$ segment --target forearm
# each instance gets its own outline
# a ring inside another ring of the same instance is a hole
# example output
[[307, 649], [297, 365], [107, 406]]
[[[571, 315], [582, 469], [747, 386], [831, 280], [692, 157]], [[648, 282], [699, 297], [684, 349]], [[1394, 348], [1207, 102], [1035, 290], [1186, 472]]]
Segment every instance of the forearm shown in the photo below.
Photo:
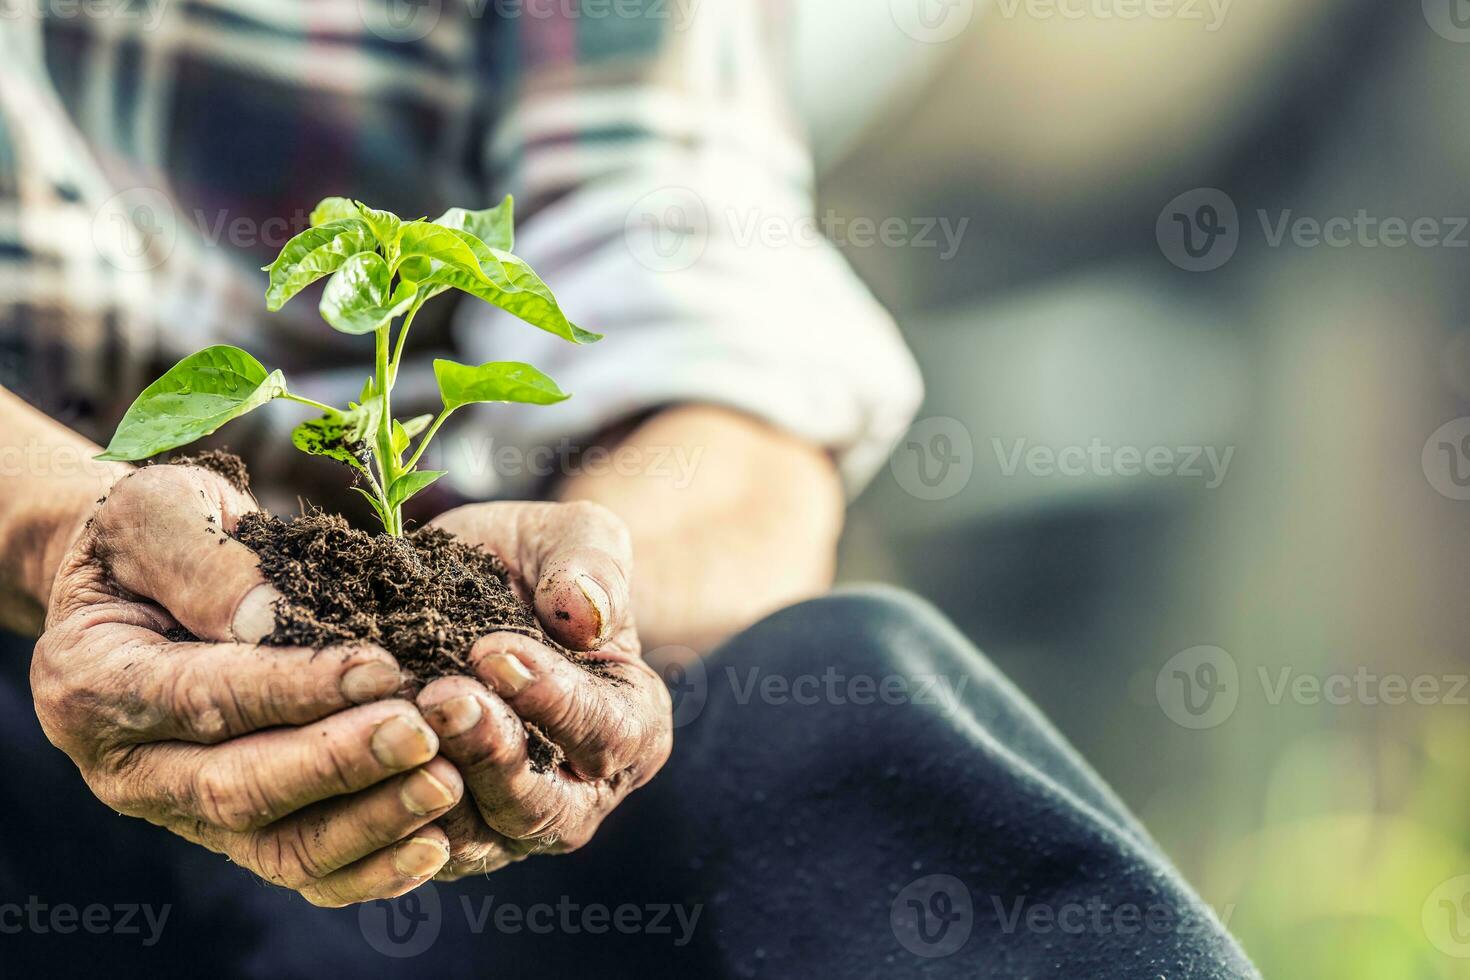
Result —
[[645, 649], [674, 644], [705, 650], [769, 612], [829, 588], [844, 510], [840, 480], [827, 453], [741, 414], [704, 406], [671, 407], [649, 418], [612, 446], [613, 460], [639, 464], [580, 468], [559, 487], [562, 499], [588, 499], [609, 507], [628, 524], [634, 543], [633, 605]]
[[92, 443], [34, 409], [8, 391], [0, 387], [0, 627], [17, 632], [39, 633], [57, 567], [94, 504], [130, 467], [96, 462], [91, 457], [100, 450]]

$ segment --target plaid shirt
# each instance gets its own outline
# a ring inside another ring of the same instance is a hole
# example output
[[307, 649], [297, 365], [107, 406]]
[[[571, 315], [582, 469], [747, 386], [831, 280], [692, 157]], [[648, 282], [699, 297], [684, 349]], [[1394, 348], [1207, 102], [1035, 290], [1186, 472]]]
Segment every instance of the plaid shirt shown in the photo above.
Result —
[[[415, 329], [415, 356], [532, 360], [579, 397], [555, 409], [488, 409], [458, 437], [494, 431], [496, 444], [529, 448], [591, 433], [631, 413], [690, 399], [732, 405], [834, 449], [855, 488], [879, 465], [919, 400], [918, 378], [891, 322], [827, 244], [782, 245], [748, 229], [808, 222], [812, 211], [811, 165], [782, 96], [780, 2], [712, 0], [0, 0], [0, 382], [62, 420], [101, 438], [142, 385], [171, 361], [210, 343], [236, 343], [286, 373], [296, 391], [343, 404], [370, 370], [370, 349], [322, 325], [309, 298], [266, 316], [260, 272], [322, 197], [343, 193], [408, 216], [437, 214], [449, 205], [482, 206], [514, 191], [522, 226], [517, 248], [549, 282], [572, 317], [609, 337], [597, 349], [563, 347], [480, 304], [452, 304], [453, 314]], [[516, 475], [451, 463], [471, 496], [517, 488]], [[408, 368], [398, 405], [433, 402], [430, 372]], [[284, 411], [256, 413], [254, 424], [290, 428]], [[269, 448], [285, 441], [256, 432], [245, 444]]]

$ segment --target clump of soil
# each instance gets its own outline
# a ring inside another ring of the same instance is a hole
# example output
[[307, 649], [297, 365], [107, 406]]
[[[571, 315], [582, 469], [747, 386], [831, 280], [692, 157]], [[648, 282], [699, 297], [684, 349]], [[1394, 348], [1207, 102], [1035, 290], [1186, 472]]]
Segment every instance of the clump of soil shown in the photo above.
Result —
[[342, 517], [313, 511], [288, 522], [256, 512], [240, 519], [233, 536], [257, 553], [263, 573], [285, 597], [277, 609], [278, 628], [267, 641], [275, 645], [322, 647], [355, 641], [369, 641], [393, 652], [403, 667], [421, 681], [468, 670], [466, 655], [474, 641], [488, 632], [508, 630], [548, 641], [530, 610], [511, 590], [505, 565], [495, 556], [461, 542], [434, 527], [419, 529], [402, 538], [370, 534], [350, 527]]
[[[264, 645], [322, 647], [354, 642], [373, 642], [393, 654], [406, 674], [409, 691], [445, 675], [471, 674], [467, 656], [477, 638], [503, 631], [522, 633], [556, 650], [589, 672], [611, 678], [603, 662], [562, 647], [543, 630], [531, 607], [512, 587], [508, 570], [498, 557], [434, 527], [419, 528], [400, 538], [353, 529], [342, 517], [314, 510], [287, 521], [256, 511], [241, 518], [230, 535], [257, 553], [263, 574], [283, 596], [276, 608], [277, 626]], [[213, 450], [175, 459], [175, 463], [201, 466], [219, 474], [243, 492], [250, 492], [246, 466], [234, 453]], [[565, 758], [562, 749], [533, 724], [525, 724], [532, 768], [540, 773], [559, 767]], [[194, 638], [182, 629], [169, 638], [182, 641]]]
[[[358, 641], [377, 643], [395, 656], [415, 687], [442, 676], [470, 673], [467, 657], [476, 639], [500, 630], [524, 634], [558, 650], [590, 671], [602, 665], [562, 647], [543, 631], [530, 607], [512, 590], [507, 570], [499, 558], [434, 527], [418, 529], [401, 538], [354, 529], [340, 516], [314, 511], [287, 522], [259, 512], [242, 516], [232, 535], [258, 555], [264, 576], [284, 595], [277, 607], [277, 629], [264, 640], [265, 645], [323, 647]], [[563, 762], [562, 749], [531, 724], [525, 726], [533, 768], [546, 772]]]

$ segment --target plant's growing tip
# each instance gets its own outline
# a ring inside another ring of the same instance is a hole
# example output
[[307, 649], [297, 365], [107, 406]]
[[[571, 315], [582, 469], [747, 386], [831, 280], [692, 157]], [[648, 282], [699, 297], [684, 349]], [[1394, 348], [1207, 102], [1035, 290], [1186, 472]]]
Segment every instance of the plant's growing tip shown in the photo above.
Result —
[[247, 352], [231, 346], [213, 346], [181, 360], [135, 399], [100, 460], [141, 460], [201, 439], [226, 423], [278, 398], [310, 406], [322, 414], [295, 427], [292, 443], [305, 453], [333, 458], [355, 470], [364, 485], [353, 487], [367, 498], [388, 534], [403, 534], [402, 505], [445, 473], [416, 469], [427, 447], [451, 413], [466, 405], [485, 402], [555, 403], [568, 398], [553, 381], [528, 363], [496, 362], [472, 366], [441, 359], [433, 364], [444, 407], [436, 414], [396, 421], [390, 401], [413, 319], [426, 300], [453, 288], [500, 307], [540, 329], [582, 345], [602, 338], [569, 322], [546, 285], [525, 262], [513, 254], [513, 200], [508, 196], [498, 207], [477, 211], [454, 207], [436, 219], [408, 221], [343, 197], [324, 199], [311, 214], [311, 227], [288, 241], [270, 267], [266, 304], [273, 313], [311, 283], [329, 275], [319, 306], [322, 317], [338, 332], [374, 335], [375, 367], [358, 400], [341, 409], [294, 394], [280, 371], [269, 371]]

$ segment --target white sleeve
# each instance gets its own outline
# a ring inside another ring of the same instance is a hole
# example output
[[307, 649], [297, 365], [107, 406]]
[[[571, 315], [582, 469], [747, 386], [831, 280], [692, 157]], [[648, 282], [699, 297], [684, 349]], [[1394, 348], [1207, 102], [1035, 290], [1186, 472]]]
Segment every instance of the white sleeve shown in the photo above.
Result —
[[[674, 403], [711, 403], [745, 412], [833, 452], [851, 495], [870, 479], [909, 424], [923, 393], [918, 371], [892, 320], [822, 233], [815, 217], [810, 160], [775, 92], [769, 37], [752, 22], [761, 6], [731, 0], [705, 0], [695, 17], [622, 85], [610, 84], [605, 71], [595, 92], [574, 84], [528, 90], [500, 128], [492, 155], [515, 161], [519, 195], [536, 207], [518, 235], [516, 249], [542, 276], [574, 323], [607, 336], [595, 346], [573, 346], [483, 304], [465, 303], [458, 312], [455, 341], [466, 359], [528, 361], [545, 371], [574, 397], [556, 406], [484, 405], [481, 419], [461, 427], [461, 438], [480, 441], [468, 450], [495, 469], [499, 485], [462, 488], [471, 492], [513, 493], [546, 474], [528, 463], [633, 415]], [[487, 435], [499, 454], [485, 455]]]

